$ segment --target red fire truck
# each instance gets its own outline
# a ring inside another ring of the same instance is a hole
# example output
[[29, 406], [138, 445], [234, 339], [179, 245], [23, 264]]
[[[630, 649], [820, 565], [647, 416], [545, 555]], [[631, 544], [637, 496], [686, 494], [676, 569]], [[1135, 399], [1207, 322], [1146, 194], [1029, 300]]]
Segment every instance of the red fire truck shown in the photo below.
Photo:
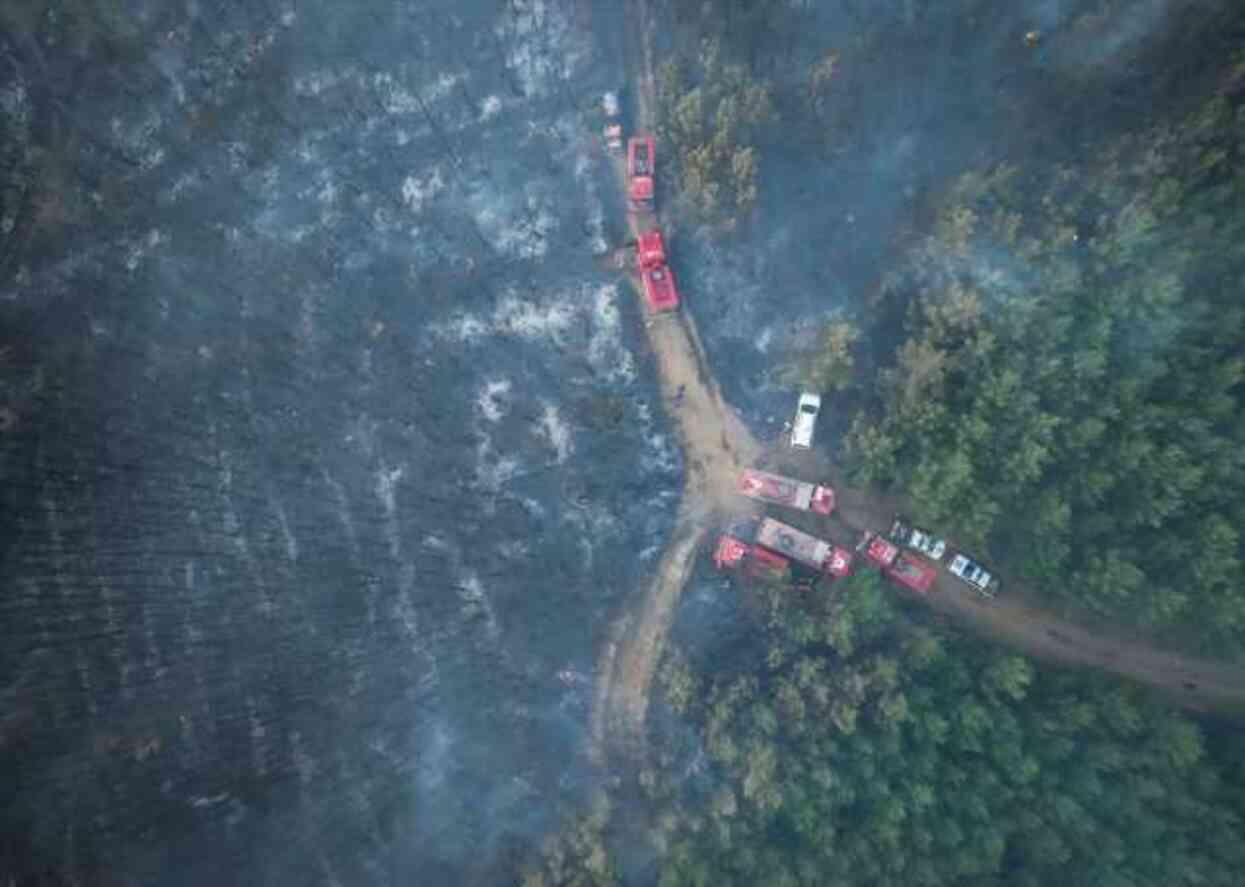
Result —
[[742, 568], [746, 575], [756, 578], [764, 576], [785, 580], [790, 577], [790, 564], [787, 559], [764, 548], [746, 542], [728, 533], [724, 533], [719, 539], [714, 558], [715, 565], [721, 570], [734, 570]]
[[898, 547], [880, 535], [866, 531], [857, 547], [857, 551], [863, 551], [865, 558], [880, 568], [883, 574], [909, 589], [921, 593], [926, 593], [937, 577], [937, 568], [914, 555], [902, 553]]
[[633, 212], [647, 212], [653, 210], [654, 189], [655, 142], [652, 135], [639, 135], [629, 139], [628, 146], [627, 163], [629, 208]]
[[637, 264], [644, 291], [646, 303], [650, 312], [654, 314], [673, 311], [679, 307], [679, 298], [674, 276], [667, 263], [663, 237], [659, 230], [651, 230], [640, 235], [637, 242]]
[[770, 504], [783, 505], [824, 515], [830, 514], [834, 510], [835, 496], [832, 488], [786, 477], [755, 469], [745, 469], [739, 477], [738, 492], [743, 495]]
[[808, 534], [796, 528], [770, 518], [764, 518], [759, 525], [756, 535], [756, 543], [814, 570], [837, 576], [845, 576], [851, 572], [853, 557], [852, 553]]

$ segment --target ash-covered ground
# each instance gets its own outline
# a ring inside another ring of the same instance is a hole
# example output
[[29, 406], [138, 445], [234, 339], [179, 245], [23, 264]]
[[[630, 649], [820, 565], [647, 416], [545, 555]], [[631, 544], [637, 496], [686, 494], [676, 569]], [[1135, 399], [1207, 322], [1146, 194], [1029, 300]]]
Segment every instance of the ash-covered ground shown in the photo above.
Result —
[[2, 677], [3, 871], [15, 878], [86, 884], [492, 884], [584, 784], [578, 766], [598, 645], [613, 610], [653, 563], [673, 515], [683, 466], [661, 413], [633, 294], [598, 254], [620, 243], [622, 215], [595, 133], [594, 102], [622, 78], [617, 11], [553, 2], [135, 3], [50, 5], [5, 21], [5, 262], [0, 304], [4, 352]]
[[[597, 139], [599, 95], [625, 84], [623, 4], [535, 0], [44, 1], [0, 10], [0, 548], [2, 837], [0, 871], [17, 883], [148, 884], [493, 884], [512, 877], [515, 859], [595, 777], [579, 765], [595, 663], [609, 619], [654, 563], [673, 518], [683, 467], [660, 406], [633, 293], [601, 255], [624, 241], [623, 210]], [[969, 20], [964, 4], [790, 3], [800, 22], [789, 50], [758, 53], [757, 73], [795, 94], [810, 62], [843, 53], [834, 125], [789, 113], [765, 144], [761, 208], [736, 237], [707, 238], [675, 218], [674, 267], [726, 394], [763, 437], [776, 436], [796, 396], [773, 372], [821, 318], [865, 309], [887, 256], [920, 227], [925, 199], [955, 174], [993, 160], [1051, 159], [1078, 148], [1078, 129], [1144, 119], [1152, 95], [1138, 86], [1191, 4], [1148, 0], [1074, 27], [1086, 3], [1038, 0]], [[728, 642], [736, 611], [702, 570], [687, 593], [683, 630], [691, 640]]]

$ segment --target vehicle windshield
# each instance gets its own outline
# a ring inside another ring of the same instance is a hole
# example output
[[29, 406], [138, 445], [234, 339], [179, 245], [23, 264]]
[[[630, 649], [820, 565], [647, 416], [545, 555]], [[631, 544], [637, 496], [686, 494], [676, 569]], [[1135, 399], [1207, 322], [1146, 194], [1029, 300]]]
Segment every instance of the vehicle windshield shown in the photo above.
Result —
[[816, 408], [811, 405], [806, 405], [801, 406], [801, 412], [808, 414], [816, 414]]

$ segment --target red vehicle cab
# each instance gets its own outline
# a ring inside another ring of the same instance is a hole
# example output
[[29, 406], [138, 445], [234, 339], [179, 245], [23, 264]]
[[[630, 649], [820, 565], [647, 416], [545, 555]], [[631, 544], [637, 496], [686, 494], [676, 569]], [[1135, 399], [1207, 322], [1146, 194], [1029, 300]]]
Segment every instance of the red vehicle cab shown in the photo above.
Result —
[[921, 593], [926, 593], [933, 584], [937, 576], [937, 569], [931, 564], [912, 555], [902, 554], [897, 546], [879, 535], [866, 531], [858, 547], [869, 561], [878, 566], [887, 577], [912, 590]]
[[680, 302], [673, 274], [666, 263], [664, 244], [660, 231], [654, 230], [640, 235], [637, 247], [637, 261], [647, 303], [650, 311], [655, 313], [676, 310]]
[[653, 204], [655, 143], [652, 135], [640, 135], [628, 140], [628, 194], [631, 211], [651, 210]]
[[753, 578], [767, 576], [784, 580], [790, 578], [790, 562], [780, 555], [760, 547], [742, 541], [729, 533], [725, 533], [720, 537], [714, 556], [715, 565], [721, 570], [736, 570], [742, 567], [745, 574]]
[[664, 244], [664, 240], [660, 230], [655, 229], [640, 234], [637, 243], [637, 258], [640, 268], [658, 267], [667, 264], [667, 259]]
[[889, 569], [885, 571], [889, 577], [912, 590], [923, 594], [927, 592], [937, 577], [937, 570], [933, 565], [914, 557], [906, 555], [900, 555]]
[[899, 555], [898, 547], [879, 535], [866, 531], [857, 550], [863, 549], [866, 558], [880, 568], [885, 569], [891, 566]]
[[737, 568], [742, 564], [748, 553], [751, 546], [729, 534], [724, 533], [720, 538], [714, 556], [715, 565], [722, 570]]
[[828, 516], [834, 510], [835, 496], [832, 488], [803, 481], [796, 480], [757, 469], [746, 469], [740, 474], [737, 489], [740, 494], [759, 501], [777, 505], [783, 505]]
[[825, 571], [837, 578], [845, 577], [851, 574], [854, 558], [852, 552], [834, 545], [830, 556], [824, 564]]
[[757, 546], [751, 546], [751, 558], [745, 566], [745, 571], [751, 578], [761, 578], [766, 576], [771, 578], [785, 580], [790, 579], [791, 567], [789, 561], [780, 555]]

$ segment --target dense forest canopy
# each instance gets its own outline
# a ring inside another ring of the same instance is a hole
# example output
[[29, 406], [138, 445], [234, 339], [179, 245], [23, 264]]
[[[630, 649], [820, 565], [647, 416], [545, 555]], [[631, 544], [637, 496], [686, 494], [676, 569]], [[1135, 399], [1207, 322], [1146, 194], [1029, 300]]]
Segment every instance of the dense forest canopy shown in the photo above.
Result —
[[753, 79], [744, 65], [725, 61], [719, 40], [706, 38], [694, 65], [681, 65], [676, 59], [663, 64], [658, 74], [659, 139], [674, 152], [680, 201], [696, 219], [734, 224], [752, 210], [757, 200], [760, 157], [756, 144], [762, 127], [773, 122], [774, 112], [768, 86]]
[[1207, 758], [1202, 734], [1192, 723], [1124, 686], [1077, 675], [1036, 669], [1026, 660], [914, 623], [894, 609], [894, 593], [868, 574], [806, 598], [780, 589], [760, 592], [769, 616], [766, 640], [733, 668], [722, 670], [721, 659], [702, 660], [687, 670], [694, 692], [685, 704], [712, 765], [674, 801], [661, 884], [869, 885], [1006, 884], [1232, 884], [1241, 870], [1243, 825], [1218, 761]]
[[[656, 741], [655, 763], [638, 774], [645, 824], [661, 887], [876, 885], [1232, 885], [1245, 862], [1238, 738], [1207, 738], [1195, 723], [1130, 687], [1095, 676], [1037, 668], [1029, 661], [929, 625], [898, 608], [894, 592], [871, 573], [810, 593], [780, 587], [731, 587], [743, 597], [754, 628], [731, 642], [673, 649], [661, 672], [668, 718]], [[542, 868], [528, 870], [526, 884], [618, 884], [619, 871], [608, 850], [610, 806], [604, 799], [547, 846]]]
[[871, 314], [881, 324], [902, 316], [903, 340], [876, 379], [877, 412], [858, 417], [848, 448], [859, 478], [904, 488], [921, 518], [1019, 572], [1043, 592], [1145, 625], [1193, 629], [1236, 651], [1245, 637], [1241, 528], [1245, 521], [1245, 411], [1245, 310], [1240, 299], [1245, 257], [1245, 180], [1238, 170], [1245, 132], [1245, 55], [1224, 73], [1215, 95], [1182, 119], [1115, 140], [1079, 165], [1030, 168], [998, 166], [961, 177], [941, 201], [933, 231], [887, 277]]

